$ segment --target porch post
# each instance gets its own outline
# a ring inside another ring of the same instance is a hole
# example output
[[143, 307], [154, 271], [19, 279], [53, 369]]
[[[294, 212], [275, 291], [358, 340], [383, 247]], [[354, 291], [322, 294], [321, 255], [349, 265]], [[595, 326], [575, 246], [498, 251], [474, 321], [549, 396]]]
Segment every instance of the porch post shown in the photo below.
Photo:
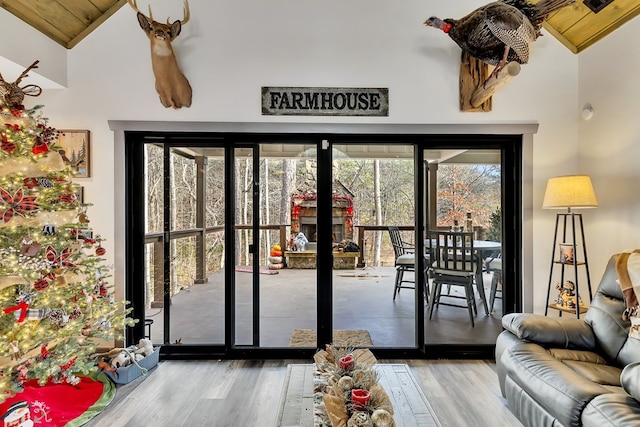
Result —
[[196, 267], [194, 284], [202, 284], [208, 282], [206, 267], [206, 188], [207, 181], [206, 172], [208, 161], [207, 157], [201, 156], [195, 157], [196, 169], [196, 228], [200, 231], [196, 238]]

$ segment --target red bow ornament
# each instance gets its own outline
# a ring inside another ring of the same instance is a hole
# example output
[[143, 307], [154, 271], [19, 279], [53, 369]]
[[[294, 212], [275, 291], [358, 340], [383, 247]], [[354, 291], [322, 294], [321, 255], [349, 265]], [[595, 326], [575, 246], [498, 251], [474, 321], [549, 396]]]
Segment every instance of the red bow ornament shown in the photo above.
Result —
[[18, 323], [22, 323], [25, 319], [28, 311], [29, 303], [25, 301], [20, 301], [17, 305], [3, 309], [3, 313], [7, 314], [16, 311], [20, 310], [20, 312], [18, 318]]
[[66, 267], [73, 268], [77, 266], [69, 260], [72, 254], [71, 248], [64, 248], [59, 256], [56, 250], [52, 246], [48, 246], [46, 250], [46, 259], [51, 263], [53, 267]]
[[38, 182], [36, 178], [24, 178], [23, 181], [23, 185], [28, 188], [31, 189], [32, 189], [39, 186]]
[[2, 214], [2, 218], [5, 223], [9, 222], [15, 214], [24, 217], [25, 217], [27, 212], [32, 212], [38, 210], [39, 208], [35, 201], [38, 196], [24, 196], [24, 193], [22, 189], [18, 189], [13, 196], [4, 189], [0, 188], [0, 196], [3, 202], [9, 206]]
[[69, 204], [73, 203], [76, 199], [76, 198], [75, 194], [64, 194], [60, 196], [59, 201], [63, 203], [67, 203]]
[[12, 153], [16, 149], [16, 145], [13, 142], [9, 141], [6, 135], [2, 135], [2, 141], [0, 147], [2, 150], [8, 153]]
[[49, 148], [46, 142], [43, 141], [39, 138], [37, 138], [33, 147], [32, 148], [32, 154], [36, 155], [41, 154], [43, 154], [49, 152]]
[[3, 313], [8, 314], [20, 310], [20, 313], [15, 313], [18, 320], [18, 323], [22, 323], [26, 318], [29, 310], [28, 308], [31, 301], [32, 295], [22, 291], [21, 290], [19, 295], [16, 299], [17, 305], [3, 309]]

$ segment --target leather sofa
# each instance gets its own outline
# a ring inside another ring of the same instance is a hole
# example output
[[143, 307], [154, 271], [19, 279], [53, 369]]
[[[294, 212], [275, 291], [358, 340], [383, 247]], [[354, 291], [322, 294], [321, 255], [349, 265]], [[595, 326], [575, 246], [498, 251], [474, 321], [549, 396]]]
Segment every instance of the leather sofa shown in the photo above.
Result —
[[501, 391], [514, 415], [526, 426], [593, 426], [603, 427], [640, 426], [640, 340], [628, 337], [630, 322], [622, 320], [621, 315], [625, 308], [625, 302], [617, 278], [614, 256], [610, 259], [587, 313], [577, 319], [574, 315], [566, 314], [562, 317], [554, 315], [545, 316], [527, 313], [513, 313], [504, 316], [502, 320], [504, 330], [498, 337], [496, 343], [496, 364]]

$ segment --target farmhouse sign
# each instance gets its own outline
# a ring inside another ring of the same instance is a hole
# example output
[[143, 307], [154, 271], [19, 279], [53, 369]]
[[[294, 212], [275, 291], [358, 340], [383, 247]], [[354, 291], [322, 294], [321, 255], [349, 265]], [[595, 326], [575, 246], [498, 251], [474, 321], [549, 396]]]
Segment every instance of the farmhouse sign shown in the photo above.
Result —
[[388, 116], [389, 103], [388, 96], [388, 88], [312, 88], [290, 87], [262, 87], [262, 115], [351, 116]]

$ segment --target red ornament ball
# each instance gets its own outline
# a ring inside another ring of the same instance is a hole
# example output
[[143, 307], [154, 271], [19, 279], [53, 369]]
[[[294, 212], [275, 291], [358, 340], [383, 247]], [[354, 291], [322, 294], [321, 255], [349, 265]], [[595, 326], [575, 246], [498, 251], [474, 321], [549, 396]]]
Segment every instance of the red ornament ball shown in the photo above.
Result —
[[98, 292], [100, 297], [104, 297], [108, 295], [108, 290], [106, 286], [105, 285], [101, 285], [99, 286], [99, 290]]
[[44, 279], [41, 279], [33, 284], [34, 289], [38, 290], [36, 291], [41, 291], [47, 288], [49, 285], [48, 281]]
[[96, 255], [101, 256], [105, 255], [106, 254], [106, 250], [103, 247], [99, 246], [95, 251]]

